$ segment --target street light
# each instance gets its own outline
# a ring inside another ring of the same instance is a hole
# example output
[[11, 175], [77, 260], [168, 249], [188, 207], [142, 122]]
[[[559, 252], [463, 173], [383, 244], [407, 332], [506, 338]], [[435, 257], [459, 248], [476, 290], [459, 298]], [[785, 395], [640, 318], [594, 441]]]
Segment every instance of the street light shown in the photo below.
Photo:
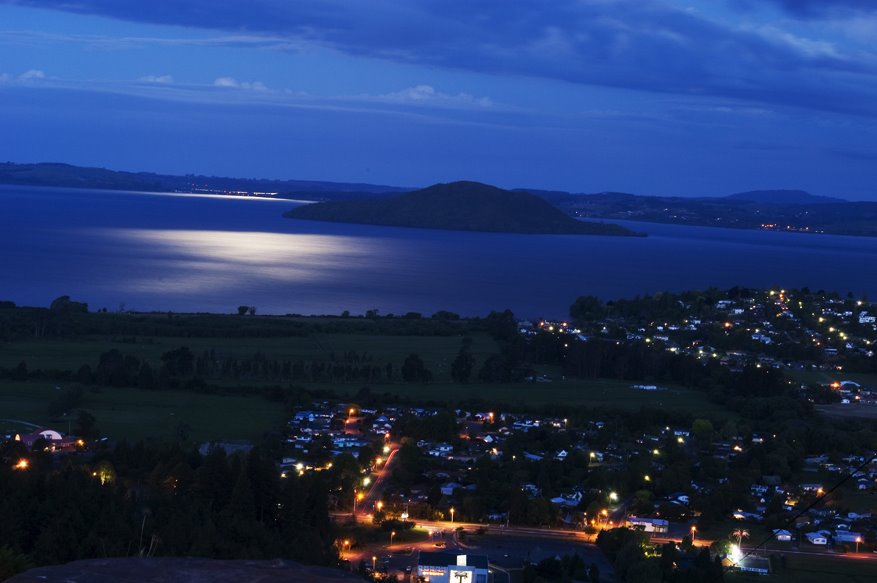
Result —
[[614, 492], [610, 492], [609, 496], [609, 500], [612, 502], [616, 502], [618, 500], [618, 496], [616, 492], [612, 491]]
[[697, 530], [696, 526], [692, 525], [690, 531], [691, 529], [691, 537], [692, 545], [694, 545], [695, 539], [696, 534]]
[[355, 518], [356, 512], [356, 508], [357, 502], [363, 500], [365, 496], [364, 493], [360, 492], [356, 492], [354, 497], [353, 508], [353, 514]]
[[383, 506], [384, 505], [382, 501], [378, 501], [376, 504], [376, 510], [380, 512]]
[[393, 542], [393, 538], [395, 537], [396, 533], [395, 531], [391, 531], [390, 536], [390, 546], [392, 546]]
[[450, 508], [451, 520], [451, 521], [453, 525], [454, 521], [455, 508], [453, 507]]
[[860, 537], [856, 537], [855, 541], [856, 543], [856, 552], [858, 555], [859, 551], [859, 546], [862, 541], [862, 538]]
[[376, 568], [376, 560], [377, 558], [374, 554], [372, 557], [372, 564], [373, 572]]

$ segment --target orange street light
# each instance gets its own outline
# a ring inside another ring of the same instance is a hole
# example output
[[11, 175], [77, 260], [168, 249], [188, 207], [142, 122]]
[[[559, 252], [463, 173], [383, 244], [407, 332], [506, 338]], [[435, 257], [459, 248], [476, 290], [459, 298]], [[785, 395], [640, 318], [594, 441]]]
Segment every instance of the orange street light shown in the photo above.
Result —
[[378, 501], [376, 504], [376, 508], [379, 512], [383, 508], [383, 504], [384, 505], [382, 501]]
[[29, 465], [29, 460], [22, 458], [13, 466], [13, 469], [20, 470], [24, 470], [28, 469]]
[[690, 530], [691, 532], [691, 536], [692, 544], [694, 544], [697, 530], [696, 526], [692, 525]]
[[392, 546], [393, 542], [393, 538], [395, 537], [396, 533], [396, 531], [391, 531], [390, 536], [390, 546]]
[[453, 507], [450, 508], [451, 520], [451, 521], [453, 525], [454, 521], [455, 508]]

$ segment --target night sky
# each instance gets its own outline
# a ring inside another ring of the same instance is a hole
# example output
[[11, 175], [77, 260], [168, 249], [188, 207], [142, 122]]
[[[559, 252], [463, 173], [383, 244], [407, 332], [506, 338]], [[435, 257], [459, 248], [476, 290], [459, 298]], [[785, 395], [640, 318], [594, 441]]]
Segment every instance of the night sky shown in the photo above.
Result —
[[801, 188], [817, 194], [877, 201], [877, 2], [869, 0], [63, 0], [0, 2], [0, 160], [18, 162], [57, 161], [122, 170], [364, 182], [410, 186], [462, 179], [480, 180], [504, 187], [529, 187], [587, 192], [610, 190], [666, 195], [722, 195], [759, 188]]

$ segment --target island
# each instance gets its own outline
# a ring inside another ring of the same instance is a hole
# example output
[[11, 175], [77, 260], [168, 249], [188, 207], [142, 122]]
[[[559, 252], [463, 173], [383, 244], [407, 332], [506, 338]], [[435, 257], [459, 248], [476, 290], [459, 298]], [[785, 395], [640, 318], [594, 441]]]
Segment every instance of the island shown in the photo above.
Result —
[[538, 196], [522, 191], [509, 191], [471, 180], [438, 184], [416, 191], [395, 196], [361, 200], [335, 201], [303, 205], [284, 213], [286, 218], [335, 222], [449, 230], [536, 234], [561, 234], [635, 236], [639, 234], [615, 224], [576, 220]]

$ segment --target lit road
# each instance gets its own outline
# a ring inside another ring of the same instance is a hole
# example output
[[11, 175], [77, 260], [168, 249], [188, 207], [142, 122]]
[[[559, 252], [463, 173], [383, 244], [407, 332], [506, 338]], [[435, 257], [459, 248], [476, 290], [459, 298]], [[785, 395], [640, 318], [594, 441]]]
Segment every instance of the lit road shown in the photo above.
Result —
[[395, 444], [389, 444], [391, 448], [390, 452], [379, 470], [371, 476], [371, 482], [370, 486], [364, 493], [364, 498], [357, 502], [356, 513], [356, 517], [364, 516], [372, 514], [375, 510], [375, 506], [382, 498], [386, 485], [386, 481], [392, 470], [399, 447]]

